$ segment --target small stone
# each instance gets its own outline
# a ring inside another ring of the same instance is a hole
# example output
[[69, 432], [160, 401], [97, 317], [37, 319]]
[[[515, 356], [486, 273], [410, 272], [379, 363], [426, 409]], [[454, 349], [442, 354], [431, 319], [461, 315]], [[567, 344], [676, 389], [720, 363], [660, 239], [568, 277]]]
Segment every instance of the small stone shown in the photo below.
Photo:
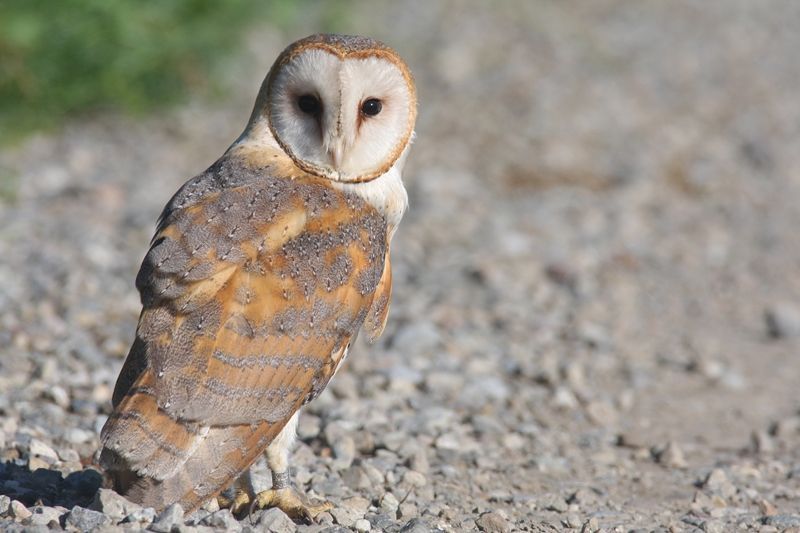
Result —
[[328, 512], [330, 512], [337, 524], [347, 527], [352, 527], [358, 518], [353, 512], [347, 509], [341, 507], [337, 507]]
[[707, 520], [703, 522], [701, 527], [704, 532], [709, 533], [725, 533], [725, 527], [723, 523], [717, 520]]
[[583, 524], [581, 529], [581, 533], [597, 533], [600, 529], [599, 522], [596, 517], [592, 517]]
[[435, 447], [440, 450], [457, 451], [461, 448], [461, 439], [454, 433], [445, 433], [436, 438], [435, 443]]
[[9, 511], [11, 504], [11, 498], [6, 495], [0, 495], [0, 516], [5, 515]]
[[554, 407], [564, 410], [573, 410], [579, 406], [579, 401], [573, 392], [568, 387], [560, 386], [555, 389], [552, 400]]
[[321, 426], [321, 422], [320, 418], [312, 414], [304, 413], [299, 419], [297, 430], [298, 437], [302, 440], [306, 441], [315, 438], [320, 434]]
[[103, 513], [116, 521], [120, 520], [141, 507], [127, 500], [112, 490], [101, 488], [96, 493], [93, 502], [89, 505], [89, 509]]
[[242, 527], [234, 517], [229, 509], [222, 509], [210, 514], [202, 520], [202, 523], [221, 531], [234, 531], [236, 532], [241, 531]]
[[668, 441], [665, 445], [653, 448], [652, 453], [658, 463], [673, 468], [685, 468], [688, 466], [681, 448], [673, 441]]
[[767, 516], [773, 516], [777, 514], [777, 509], [772, 503], [767, 500], [762, 498], [758, 502], [759, 511], [760, 511], [762, 515]]
[[517, 433], [508, 433], [502, 437], [502, 443], [505, 448], [511, 450], [520, 450], [525, 447], [526, 439]]
[[59, 523], [62, 512], [53, 507], [37, 505], [30, 510], [31, 514], [25, 521], [25, 525], [34, 525], [47, 526], [52, 522]]
[[612, 426], [616, 424], [618, 420], [618, 412], [610, 402], [602, 401], [593, 401], [587, 405], [586, 410], [589, 417], [594, 423], [600, 426]]
[[510, 527], [506, 519], [497, 512], [487, 512], [480, 515], [480, 516], [475, 522], [478, 528], [482, 531], [489, 533], [504, 533], [510, 530]]
[[163, 510], [157, 517], [149, 529], [158, 533], [169, 533], [173, 526], [177, 526], [183, 523], [184, 512], [182, 508], [179, 504], [175, 503]]
[[29, 447], [29, 452], [30, 456], [40, 458], [51, 464], [58, 462], [58, 455], [52, 448], [41, 441], [37, 439], [31, 439]]
[[415, 518], [410, 520], [400, 529], [400, 533], [429, 533], [432, 529], [429, 525], [424, 519], [419, 518]]
[[371, 523], [367, 520], [362, 518], [356, 521], [354, 525], [355, 530], [361, 533], [369, 532], [371, 529]]
[[399, 518], [406, 520], [419, 516], [419, 511], [417, 505], [411, 502], [406, 501], [401, 503], [399, 507], [398, 514]]
[[340, 476], [343, 483], [349, 488], [354, 490], [371, 488], [372, 484], [370, 478], [366, 473], [364, 468], [360, 466], [351, 466], [345, 469], [340, 472]]
[[342, 501], [341, 506], [342, 507], [352, 512], [355, 516], [360, 517], [365, 516], [370, 507], [370, 501], [364, 497], [358, 496], [353, 496]]
[[257, 524], [270, 533], [292, 533], [297, 529], [295, 524], [290, 517], [281, 510], [277, 508], [270, 508], [264, 511], [258, 516]]
[[23, 503], [17, 500], [10, 501], [10, 509], [9, 516], [19, 521], [24, 520], [32, 515], [31, 511], [28, 510]]
[[753, 448], [756, 453], [771, 453], [775, 450], [775, 446], [773, 440], [767, 432], [762, 430], [754, 431], [751, 436], [751, 440]]
[[64, 439], [68, 442], [72, 444], [82, 444], [91, 441], [95, 437], [95, 433], [81, 428], [70, 428], [64, 432]]
[[65, 521], [65, 526], [71, 526], [82, 531], [87, 531], [111, 524], [111, 518], [99, 512], [77, 506], [74, 506], [67, 515]]
[[385, 512], [390, 514], [394, 514], [398, 509], [400, 504], [396, 497], [390, 492], [386, 492], [383, 496], [380, 501], [380, 508]]
[[767, 332], [770, 337], [777, 339], [791, 337], [800, 336], [800, 308], [787, 302], [779, 302], [766, 309], [764, 316]]
[[719, 468], [714, 468], [706, 478], [703, 485], [704, 487], [725, 498], [729, 498], [736, 493], [736, 489], [729, 480], [725, 472]]
[[156, 514], [155, 509], [148, 507], [144, 508], [137, 509], [129, 513], [122, 521], [124, 523], [134, 523], [147, 524], [151, 523], [155, 520]]
[[64, 409], [68, 407], [70, 403], [70, 399], [68, 394], [63, 387], [56, 385], [52, 385], [46, 392], [47, 397], [52, 400], [55, 404]]
[[780, 530], [796, 527], [800, 527], [800, 515], [776, 514], [774, 515], [765, 517], [762, 521], [764, 525], [774, 526]]
[[562, 513], [567, 511], [569, 507], [566, 501], [562, 498], [553, 494], [543, 496], [538, 505], [538, 507], [545, 510], [556, 511], [554, 512]]
[[422, 487], [426, 485], [427, 481], [425, 476], [418, 472], [412, 470], [408, 470], [403, 476], [403, 482], [414, 487]]
[[341, 436], [332, 445], [333, 452], [336, 459], [334, 463], [334, 468], [337, 470], [341, 470], [351, 466], [356, 456], [356, 448], [354, 440], [349, 436]]
[[568, 515], [564, 521], [564, 524], [568, 527], [572, 529], [576, 529], [582, 526], [582, 522], [578, 515], [572, 513]]
[[409, 459], [407, 463], [409, 467], [413, 470], [421, 473], [422, 474], [426, 474], [429, 472], [430, 468], [426, 450], [421, 447], [415, 451]]

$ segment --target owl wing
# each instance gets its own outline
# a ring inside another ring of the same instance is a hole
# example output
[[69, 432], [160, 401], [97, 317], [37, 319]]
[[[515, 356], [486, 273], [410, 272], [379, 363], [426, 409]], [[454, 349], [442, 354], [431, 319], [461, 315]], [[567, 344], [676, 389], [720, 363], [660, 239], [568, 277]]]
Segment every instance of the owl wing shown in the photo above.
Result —
[[[169, 494], [194, 490], [200, 498], [219, 491], [254, 460], [301, 405], [321, 393], [360, 327], [369, 315], [371, 337], [384, 310], [369, 312], [377, 292], [385, 292], [387, 244], [385, 219], [355, 196], [332, 189], [326, 182], [310, 178], [294, 180], [267, 178], [242, 185], [204, 193], [201, 198], [166, 209], [136, 281], [143, 303], [136, 338], [117, 383], [113, 398], [114, 410], [102, 432], [103, 461], [108, 469], [123, 473], [117, 482], [147, 503], [154, 500], [147, 487], [174, 485]], [[200, 451], [207, 455], [208, 468], [199, 464]], [[206, 470], [212, 467], [224, 470], [214, 478]], [[183, 496], [173, 496], [187, 508], [192, 504]], [[182, 469], [192, 465], [198, 472], [189, 472], [189, 480]], [[183, 487], [187, 484], [207, 483], [206, 487]]]

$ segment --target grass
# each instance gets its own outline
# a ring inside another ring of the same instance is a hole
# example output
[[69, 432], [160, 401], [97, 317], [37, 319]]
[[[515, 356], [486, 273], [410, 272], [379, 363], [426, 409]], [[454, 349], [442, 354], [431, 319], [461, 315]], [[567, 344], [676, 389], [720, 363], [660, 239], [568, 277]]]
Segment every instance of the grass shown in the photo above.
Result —
[[0, 7], [0, 145], [18, 140], [37, 130], [51, 128], [76, 115], [107, 109], [135, 114], [149, 112], [181, 101], [188, 93], [215, 89], [214, 75], [231, 52], [236, 49], [250, 24], [268, 17], [272, 25], [288, 22], [293, 8], [291, 0], [254, 1], [250, 0], [113, 0], [3, 0]]

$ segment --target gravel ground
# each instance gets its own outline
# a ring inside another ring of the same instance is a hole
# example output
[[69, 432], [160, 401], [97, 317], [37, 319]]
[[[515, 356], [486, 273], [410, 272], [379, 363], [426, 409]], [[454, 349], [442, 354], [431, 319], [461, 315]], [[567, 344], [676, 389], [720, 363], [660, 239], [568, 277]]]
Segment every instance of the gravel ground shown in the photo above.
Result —
[[[19, 178], [17, 195], [0, 206], [0, 528], [187, 531], [215, 529], [275, 531], [587, 531], [800, 531], [800, 97], [800, 4], [792, 1], [602, 2], [459, 2], [359, 3], [340, 23], [349, 31], [379, 36], [402, 51], [417, 76], [421, 101], [418, 139], [406, 175], [412, 206], [393, 243], [394, 299], [387, 332], [374, 347], [359, 345], [327, 391], [301, 417], [293, 474], [296, 485], [337, 505], [318, 525], [295, 526], [277, 509], [240, 521], [211, 507], [187, 518], [174, 507], [157, 516], [99, 488], [101, 476], [90, 467], [116, 376], [134, 334], [140, 304], [132, 283], [161, 208], [181, 182], [210, 165], [244, 126], [261, 79], [279, 50], [291, 40], [315, 29], [315, 13], [289, 34], [264, 27], [253, 35], [241, 60], [231, 64], [232, 99], [218, 104], [196, 102], [161, 116], [139, 121], [105, 115], [0, 153], [0, 169]], [[264, 464], [256, 465], [256, 483], [269, 484]]]

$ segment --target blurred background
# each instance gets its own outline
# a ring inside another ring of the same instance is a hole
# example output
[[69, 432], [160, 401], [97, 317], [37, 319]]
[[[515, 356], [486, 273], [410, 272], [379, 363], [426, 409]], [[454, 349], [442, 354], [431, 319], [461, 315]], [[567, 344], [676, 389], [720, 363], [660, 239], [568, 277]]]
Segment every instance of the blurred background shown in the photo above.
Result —
[[133, 281], [163, 205], [183, 182], [211, 164], [242, 131], [263, 78], [280, 50], [295, 39], [323, 30], [378, 37], [398, 50], [413, 70], [419, 89], [418, 136], [404, 176], [412, 203], [393, 243], [394, 298], [386, 332], [376, 346], [358, 346], [327, 392], [302, 416], [294, 482], [338, 507], [323, 523], [349, 528], [366, 519], [373, 530], [534, 531], [652, 528], [777, 531], [800, 526], [800, 97], [800, 4], [790, 1], [506, 1], [315, 2], [174, 0], [170, 2], [6, 0], [0, 6], [0, 492], [29, 506], [89, 505], [97, 486], [82, 470], [98, 445], [97, 432], [108, 414], [114, 381], [134, 335], [140, 305]]

